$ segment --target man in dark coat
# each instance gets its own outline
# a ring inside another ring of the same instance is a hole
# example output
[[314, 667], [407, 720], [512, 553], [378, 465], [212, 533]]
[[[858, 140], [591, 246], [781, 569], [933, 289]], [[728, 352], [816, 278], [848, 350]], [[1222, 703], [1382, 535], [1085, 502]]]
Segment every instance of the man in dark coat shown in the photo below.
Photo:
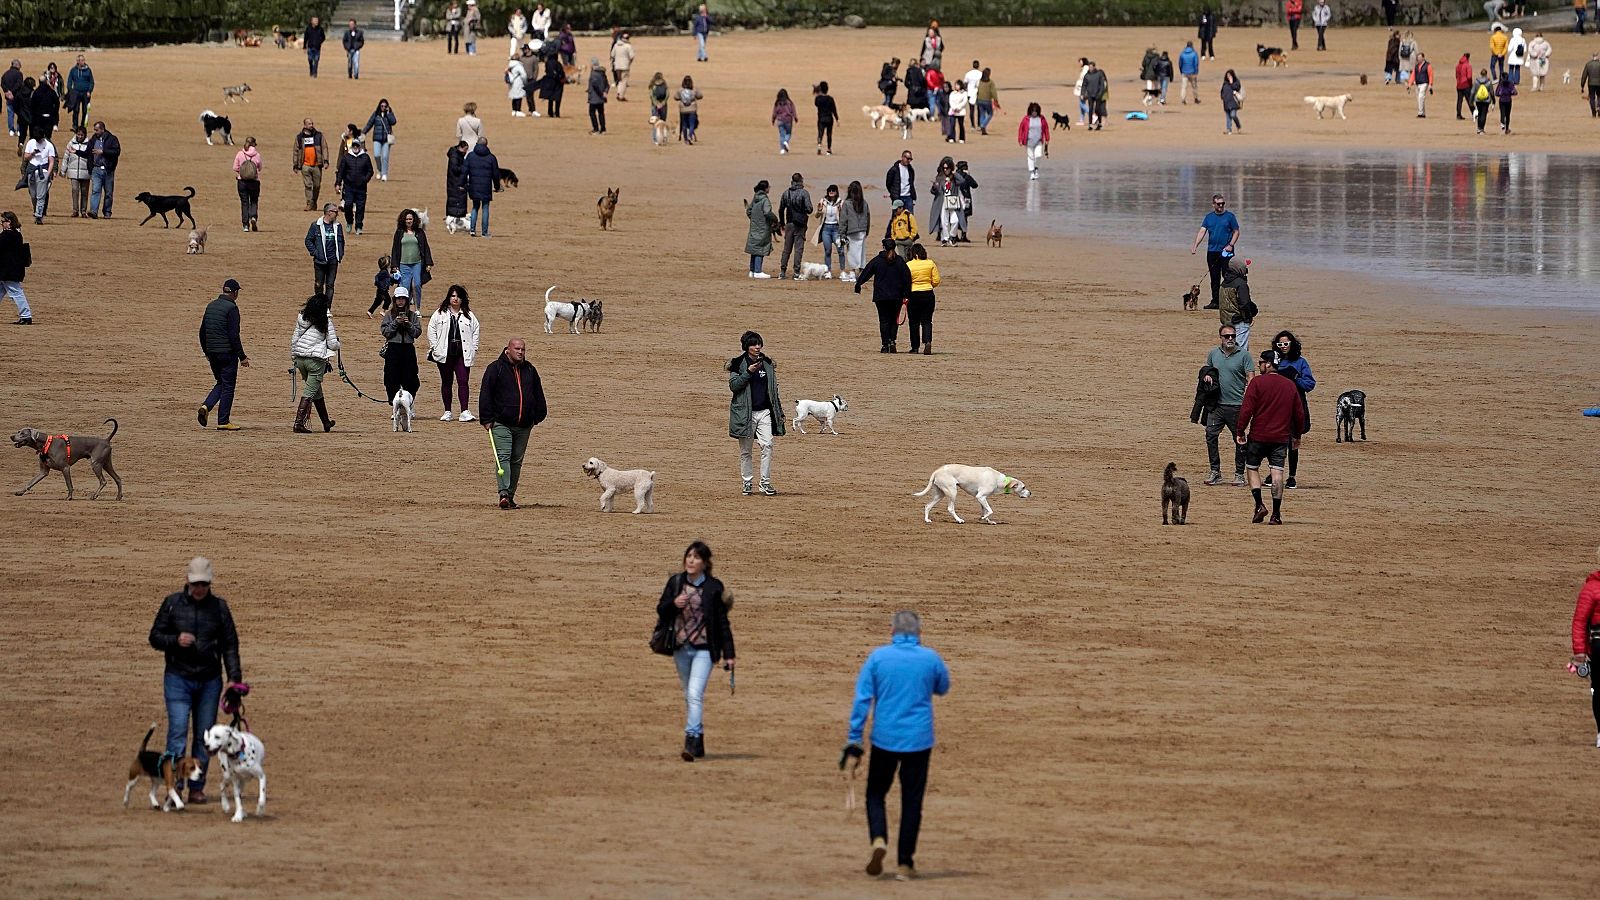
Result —
[[547, 406], [538, 371], [526, 358], [525, 340], [513, 336], [499, 357], [486, 368], [479, 391], [479, 420], [491, 435], [497, 458], [497, 482], [500, 509], [516, 509], [515, 496], [525, 453], [532, 429], [547, 417]]
[[375, 174], [370, 154], [365, 153], [362, 140], [356, 139], [348, 151], [341, 159], [336, 174], [336, 190], [342, 191], [344, 219], [347, 226], [353, 226], [356, 235], [362, 234], [368, 185]]
[[308, 63], [311, 78], [317, 78], [321, 50], [326, 38], [325, 31], [320, 23], [320, 17], [312, 16], [310, 22], [303, 35], [303, 41]]
[[482, 214], [482, 236], [489, 237], [489, 207], [493, 193], [499, 189], [498, 160], [489, 150], [486, 138], [479, 138], [477, 145], [465, 158], [463, 184], [471, 205], [468, 227], [470, 236], [477, 236], [480, 209]]
[[13, 93], [21, 87], [25, 78], [20, 59], [11, 59], [9, 68], [0, 76], [0, 96], [3, 96], [6, 106], [6, 111], [8, 134], [15, 137], [18, 133], [17, 122], [19, 104]]
[[115, 174], [120, 157], [121, 148], [119, 139], [107, 129], [104, 121], [96, 121], [86, 151], [91, 173], [91, 188], [88, 211], [89, 218], [110, 218], [112, 213]]
[[239, 366], [250, 367], [250, 362], [242, 347], [240, 336], [240, 316], [237, 304], [240, 284], [231, 278], [224, 283], [221, 294], [207, 306], [199, 330], [199, 342], [214, 375], [215, 385], [198, 410], [198, 422], [203, 427], [207, 425], [210, 411], [216, 408], [218, 415], [218, 430], [238, 430], [239, 426], [231, 423], [231, 412]]
[[449, 218], [466, 219], [468, 212], [468, 201], [465, 182], [465, 158], [470, 148], [464, 139], [447, 151], [447, 174], [445, 215]]
[[347, 55], [347, 78], [359, 80], [360, 75], [360, 54], [364, 44], [364, 31], [357, 27], [356, 19], [350, 19], [347, 28], [342, 37], [342, 45]]
[[58, 123], [61, 104], [59, 94], [47, 83], [37, 83], [30, 100], [30, 135], [36, 139], [50, 140]]

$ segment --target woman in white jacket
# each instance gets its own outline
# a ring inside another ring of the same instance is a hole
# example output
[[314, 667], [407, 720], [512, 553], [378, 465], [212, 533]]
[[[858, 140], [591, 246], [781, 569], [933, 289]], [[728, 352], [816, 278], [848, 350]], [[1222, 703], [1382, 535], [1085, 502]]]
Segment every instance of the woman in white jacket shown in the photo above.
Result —
[[479, 322], [471, 312], [466, 288], [452, 284], [447, 295], [431, 318], [428, 329], [429, 350], [428, 358], [437, 364], [440, 371], [442, 398], [445, 411], [440, 421], [452, 421], [452, 380], [457, 381], [461, 421], [468, 422], [475, 420], [469, 408], [469, 386], [470, 371], [479, 346], [480, 330]]
[[1086, 58], [1080, 56], [1080, 71], [1074, 85], [1074, 97], [1078, 100], [1079, 110], [1079, 125], [1086, 124], [1088, 112], [1088, 102], [1082, 95], [1083, 84], [1090, 67], [1090, 61]]
[[1507, 62], [1508, 71], [1512, 84], [1520, 84], [1522, 69], [1527, 64], [1528, 52], [1528, 43], [1521, 28], [1514, 28], [1508, 45]]
[[1533, 78], [1533, 91], [1543, 91], [1544, 82], [1549, 73], [1552, 45], [1543, 36], [1541, 32], [1536, 34], [1528, 46], [1528, 62], [1529, 70]]
[[322, 390], [322, 380], [331, 367], [328, 361], [341, 348], [334, 325], [329, 314], [330, 299], [322, 294], [315, 294], [307, 300], [297, 320], [291, 340], [291, 351], [294, 368], [302, 377], [304, 384], [294, 423], [293, 431], [297, 433], [311, 433], [305, 425], [314, 404], [325, 432], [331, 431], [336, 423], [328, 415]]
[[513, 117], [525, 117], [522, 107], [523, 100], [527, 95], [527, 74], [518, 57], [514, 56], [509, 60], [505, 75], [505, 81], [509, 85], [508, 96], [511, 102], [512, 112]]

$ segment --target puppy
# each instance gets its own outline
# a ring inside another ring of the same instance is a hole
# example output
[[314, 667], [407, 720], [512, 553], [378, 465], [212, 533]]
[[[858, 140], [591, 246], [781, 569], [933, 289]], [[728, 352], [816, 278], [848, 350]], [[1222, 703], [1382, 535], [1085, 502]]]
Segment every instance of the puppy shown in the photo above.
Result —
[[515, 188], [519, 186], [519, 178], [513, 170], [502, 168], [497, 168], [496, 179], [500, 186], [496, 190], [502, 190], [506, 187]]
[[188, 218], [192, 228], [198, 227], [192, 215], [189, 199], [195, 196], [195, 189], [191, 186], [185, 188], [187, 195], [153, 195], [148, 192], [141, 192], [134, 198], [136, 202], [146, 205], [149, 210], [149, 215], [139, 223], [140, 227], [157, 215], [162, 216], [165, 227], [170, 227], [170, 221], [167, 216], [170, 211], [178, 216], [178, 223], [181, 228], [184, 218]]
[[207, 229], [203, 228], [193, 229], [189, 232], [187, 253], [191, 255], [204, 253], [206, 244], [207, 234]]
[[948, 512], [956, 523], [965, 523], [955, 512], [955, 502], [958, 489], [966, 491], [977, 499], [983, 511], [982, 521], [996, 525], [992, 518], [993, 511], [986, 498], [997, 491], [1026, 499], [1032, 494], [1021, 480], [1009, 477], [993, 468], [948, 464], [937, 468], [931, 475], [927, 487], [912, 496], [923, 496], [936, 489], [935, 493], [926, 506], [924, 516], [926, 522], [931, 524], [930, 511], [942, 498], [948, 501]]
[[1187, 480], [1176, 475], [1177, 466], [1175, 462], [1169, 462], [1164, 471], [1161, 493], [1162, 505], [1163, 525], [1169, 524], [1169, 507], [1171, 512], [1171, 524], [1182, 525], [1186, 524], [1187, 507], [1191, 498], [1191, 492]]
[[249, 102], [246, 94], [252, 90], [250, 86], [246, 83], [242, 83], [238, 85], [225, 87], [222, 89], [224, 96], [225, 102], [236, 102], [241, 100], [247, 103]]
[[634, 492], [636, 503], [635, 513], [653, 513], [653, 479], [656, 472], [641, 469], [629, 470], [610, 469], [605, 462], [592, 456], [581, 467], [584, 473], [598, 480], [602, 485], [601, 512], [613, 512], [613, 498], [619, 490], [630, 489]]
[[1065, 116], [1058, 113], [1052, 112], [1051, 115], [1055, 129], [1060, 129], [1071, 130], [1072, 122], [1069, 116]]
[[392, 403], [392, 431], [397, 432], [411, 433], [414, 416], [414, 398], [411, 392], [401, 387], [396, 393]]
[[213, 135], [219, 132], [222, 134], [224, 145], [229, 145], [233, 143], [231, 137], [231, 121], [228, 117], [217, 115], [213, 110], [207, 109], [200, 114], [199, 121], [205, 130], [208, 147], [214, 145]]
[[608, 188], [603, 196], [597, 202], [597, 212], [602, 230], [608, 230], [611, 226], [615, 211], [620, 195], [620, 190]]
[[1325, 110], [1331, 109], [1337, 113], [1340, 119], [1347, 119], [1344, 110], [1346, 104], [1353, 101], [1353, 95], [1345, 94], [1332, 96], [1304, 96], [1303, 102], [1314, 107], [1318, 120], [1322, 119]]
[[670, 131], [666, 121], [659, 117], [652, 116], [648, 119], [652, 127], [652, 139], [654, 144], [658, 146], [662, 146], [668, 143], [670, 139]]
[[235, 811], [231, 821], [242, 822], [245, 817], [241, 795], [241, 784], [246, 777], [254, 777], [258, 783], [258, 794], [255, 814], [259, 817], [264, 815], [266, 800], [266, 777], [262, 766], [265, 752], [263, 742], [253, 734], [225, 725], [217, 724], [204, 734], [204, 742], [208, 751], [222, 762], [222, 785], [219, 791], [223, 813], [229, 812], [228, 788], [232, 788]]
[[835, 417], [847, 409], [849, 404], [837, 393], [830, 400], [822, 401], [802, 400], [796, 401], [795, 414], [790, 424], [801, 434], [807, 433], [802, 426], [803, 420], [812, 416], [821, 423], [825, 431], [838, 435], [834, 425]]
[[603, 314], [602, 301], [596, 300], [590, 303], [582, 324], [582, 330], [598, 333], [603, 322]]
[[558, 320], [568, 320], [572, 334], [579, 334], [578, 324], [587, 315], [588, 303], [582, 300], [567, 302], [549, 300], [550, 296], [557, 286], [553, 284], [545, 293], [546, 303], [544, 333], [553, 333], [553, 325]]
[[1367, 441], [1365, 425], [1365, 393], [1359, 390], [1350, 390], [1339, 394], [1336, 403], [1336, 443], [1345, 442], [1353, 442], [1352, 429], [1359, 422], [1361, 441]]
[[148, 750], [148, 743], [157, 729], [157, 723], [152, 723], [130, 768], [124, 798], [124, 807], [128, 806], [133, 788], [141, 778], [150, 778], [150, 807], [167, 811], [174, 808], [182, 810], [185, 805], [180, 793], [189, 782], [202, 776], [199, 761], [191, 757], [174, 757]]
[[1183, 309], [1188, 310], [1193, 310], [1198, 309], [1198, 302], [1201, 292], [1201, 287], [1197, 284], [1191, 287], [1190, 291], [1182, 296], [1182, 301]]
[[831, 269], [826, 264], [813, 262], [802, 263], [799, 280], [832, 279]]
[[903, 113], [901, 117], [908, 118], [911, 122], [924, 121], [931, 121], [935, 118], [932, 110], [926, 107], [919, 107], [921, 108], [909, 109], [909, 113]]
[[1002, 247], [1003, 239], [1002, 226], [997, 225], [997, 220], [992, 220], [986, 236], [986, 245], [990, 247], [998, 248]]
[[71, 466], [85, 458], [89, 460], [92, 472], [99, 480], [99, 487], [88, 499], [96, 499], [105, 488], [108, 476], [116, 482], [118, 500], [122, 499], [123, 483], [112, 464], [111, 440], [118, 428], [117, 420], [109, 417], [106, 421], [114, 427], [105, 439], [87, 435], [47, 434], [31, 428], [25, 428], [11, 436], [16, 448], [29, 447], [39, 454], [39, 474], [30, 482], [15, 493], [18, 497], [25, 494], [46, 477], [51, 470], [61, 471], [66, 482], [69, 502], [75, 494], [70, 473]]
[[1282, 65], [1287, 65], [1287, 58], [1282, 48], [1276, 47], [1267, 47], [1259, 43], [1256, 48], [1260, 66], [1266, 66], [1269, 62], [1275, 67]]

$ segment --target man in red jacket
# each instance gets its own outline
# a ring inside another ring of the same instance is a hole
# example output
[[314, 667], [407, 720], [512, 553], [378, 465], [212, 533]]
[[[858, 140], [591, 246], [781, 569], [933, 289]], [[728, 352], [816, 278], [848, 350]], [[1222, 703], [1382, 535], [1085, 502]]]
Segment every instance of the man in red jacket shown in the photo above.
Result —
[[1271, 471], [1273, 502], [1269, 524], [1282, 525], [1281, 504], [1284, 480], [1284, 469], [1289, 449], [1299, 447], [1301, 434], [1305, 429], [1305, 412], [1294, 380], [1280, 373], [1275, 364], [1274, 351], [1262, 351], [1258, 363], [1259, 377], [1251, 380], [1245, 390], [1236, 432], [1238, 443], [1244, 446], [1248, 478], [1255, 504], [1253, 523], [1261, 523], [1267, 516], [1267, 508], [1262, 502], [1260, 464], [1265, 458]]
[[1459, 121], [1465, 118], [1462, 114], [1462, 107], [1465, 102], [1468, 112], [1472, 111], [1473, 102], [1470, 96], [1473, 80], [1473, 71], [1469, 53], [1463, 53], [1459, 60], [1455, 70], [1456, 92], [1456, 117]]

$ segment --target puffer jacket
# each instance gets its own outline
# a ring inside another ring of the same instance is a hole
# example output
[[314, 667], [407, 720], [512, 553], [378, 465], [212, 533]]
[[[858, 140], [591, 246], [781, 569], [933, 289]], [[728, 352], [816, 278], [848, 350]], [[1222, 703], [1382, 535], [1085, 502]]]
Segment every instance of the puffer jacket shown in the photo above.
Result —
[[[222, 597], [211, 593], [202, 601], [194, 601], [186, 591], [178, 591], [165, 598], [154, 620], [148, 639], [153, 648], [164, 652], [166, 660], [165, 671], [195, 681], [212, 681], [225, 671], [231, 682], [243, 681], [238, 651], [238, 635], [229, 607]], [[194, 642], [188, 647], [180, 646], [179, 639], [182, 633], [194, 635]]]
[[482, 202], [491, 201], [495, 186], [498, 184], [498, 163], [496, 158], [488, 149], [487, 145], [477, 145], [467, 156], [465, 160], [463, 181], [466, 194], [472, 199]]
[[363, 130], [363, 134], [371, 133], [373, 144], [387, 142], [390, 138], [397, 120], [391, 108], [388, 112], [382, 113], [376, 110], [371, 114]]
[[[713, 663], [736, 658], [734, 639], [727, 613], [732, 604], [732, 598], [721, 581], [707, 574], [700, 587], [704, 614], [706, 639]], [[676, 606], [675, 601], [687, 577], [685, 573], [680, 572], [669, 577], [658, 603], [658, 627], [671, 627], [684, 612]]]
[[327, 334], [314, 327], [301, 315], [297, 320], [291, 341], [291, 356], [319, 359], [331, 359], [340, 348], [335, 325], [330, 315]]
[[1155, 81], [1160, 77], [1156, 67], [1159, 60], [1159, 53], [1152, 48], [1147, 50], [1142, 59], [1140, 67], [1140, 79], [1146, 81]]
[[1591, 626], [1600, 625], [1600, 571], [1590, 573], [1578, 595], [1571, 628], [1572, 652], [1576, 654], [1591, 654], [1588, 630]]
[[465, 154], [458, 151], [457, 147], [450, 147], [447, 153], [446, 216], [465, 217], [468, 213], [468, 201], [465, 184]]
[[67, 145], [66, 152], [60, 156], [60, 174], [64, 177], [75, 180], [88, 180], [91, 174], [86, 154], [88, 145], [87, 140], [81, 141], [74, 140]]

